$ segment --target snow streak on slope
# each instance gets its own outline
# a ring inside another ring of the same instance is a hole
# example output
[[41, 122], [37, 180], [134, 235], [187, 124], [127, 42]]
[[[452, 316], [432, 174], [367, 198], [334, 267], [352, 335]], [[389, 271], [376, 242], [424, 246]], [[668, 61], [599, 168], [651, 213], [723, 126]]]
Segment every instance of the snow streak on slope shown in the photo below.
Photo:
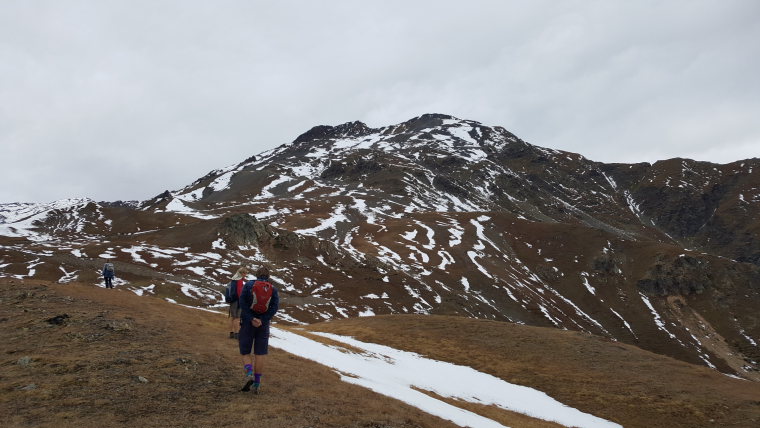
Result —
[[[569, 407], [534, 389], [509, 383], [471, 368], [426, 358], [414, 353], [399, 350], [386, 346], [362, 342], [352, 338], [328, 333], [314, 333], [332, 340], [345, 344], [352, 348], [326, 345], [291, 332], [273, 328], [270, 342], [273, 346], [333, 368], [345, 382], [356, 384], [407, 403], [429, 413], [463, 426], [490, 428], [505, 427], [498, 422], [444, 402], [420, 391], [429, 391], [437, 395], [484, 405], [491, 405], [537, 418], [573, 427], [596, 427], [611, 428], [619, 425]], [[351, 348], [360, 349], [363, 353], [355, 353]]]
[[[62, 199], [47, 204], [25, 203], [0, 204], [0, 235], [12, 237], [25, 237], [32, 240], [43, 240], [48, 239], [48, 232], [54, 232], [64, 229], [74, 232], [81, 232], [84, 225], [84, 219], [78, 215], [78, 211], [82, 210], [89, 204], [95, 204], [92, 200], [85, 198]], [[41, 233], [34, 230], [40, 222], [44, 221], [52, 211], [62, 212], [66, 217], [66, 222], [58, 226], [57, 230]]]

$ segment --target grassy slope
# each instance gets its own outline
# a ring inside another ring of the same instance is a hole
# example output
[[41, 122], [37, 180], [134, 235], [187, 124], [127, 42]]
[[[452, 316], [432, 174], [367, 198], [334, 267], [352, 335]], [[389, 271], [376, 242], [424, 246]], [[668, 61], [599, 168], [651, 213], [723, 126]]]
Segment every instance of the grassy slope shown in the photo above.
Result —
[[[284, 427], [449, 427], [453, 425], [399, 402], [340, 381], [337, 374], [321, 365], [272, 349], [264, 381], [266, 390], [259, 396], [237, 392], [242, 383], [242, 372], [235, 342], [227, 338], [227, 317], [185, 308], [152, 298], [143, 298], [122, 290], [108, 290], [82, 285], [54, 285], [31, 281], [0, 280], [0, 368], [0, 412], [3, 416], [2, 427], [114, 427], [118, 426], [205, 427], [249, 426]], [[64, 313], [70, 316], [66, 325], [56, 327], [45, 320]], [[26, 368], [17, 362], [25, 355], [33, 360]], [[38, 386], [26, 392], [20, 388], [33, 383]], [[149, 383], [140, 383], [138, 376], [146, 378]]]
[[428, 357], [471, 367], [514, 383], [535, 388], [568, 405], [629, 427], [673, 427], [734, 426], [751, 427], [760, 426], [760, 383], [734, 379], [702, 366], [693, 365], [596, 336], [551, 328], [533, 327], [500, 322], [439, 316], [384, 316], [328, 322], [312, 325], [309, 329], [353, 336], [362, 340], [420, 353]]
[[[277, 350], [272, 350], [265, 376], [265, 395], [259, 396], [235, 392], [242, 380], [235, 342], [226, 338], [226, 317], [188, 309], [153, 298], [142, 298], [121, 290], [106, 290], [85, 285], [0, 280], [0, 413], [7, 416], [2, 426], [82, 427], [87, 426], [224, 426], [263, 425], [267, 427], [447, 427], [452, 425], [399, 402], [344, 383], [329, 369]], [[480, 369], [514, 383], [535, 387], [567, 404], [628, 426], [754, 426], [760, 418], [760, 384], [731, 379], [708, 369], [683, 363], [629, 346], [578, 333], [488, 321], [436, 316], [384, 316], [316, 324], [312, 329], [349, 335]], [[552, 425], [481, 405], [463, 406], [514, 427], [544, 427]], [[44, 320], [64, 312], [70, 316], [65, 326], [53, 326]], [[26, 355], [33, 360], [26, 368], [16, 362]], [[38, 388], [28, 391], [19, 389], [33, 382]], [[148, 383], [139, 383], [137, 376], [148, 378]]]

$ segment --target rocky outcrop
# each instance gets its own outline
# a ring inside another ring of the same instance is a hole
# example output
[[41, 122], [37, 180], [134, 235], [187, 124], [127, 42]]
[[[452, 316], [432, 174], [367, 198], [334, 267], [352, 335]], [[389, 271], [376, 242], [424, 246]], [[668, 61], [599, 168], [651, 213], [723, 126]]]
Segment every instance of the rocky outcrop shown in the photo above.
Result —
[[367, 264], [368, 262], [360, 263], [333, 243], [313, 236], [306, 236], [276, 228], [261, 222], [251, 215], [245, 214], [237, 214], [225, 218], [219, 229], [219, 234], [225, 237], [226, 241], [236, 245], [254, 245], [265, 250], [275, 250], [281, 254], [291, 254], [296, 257], [306, 255], [311, 257], [322, 256], [327, 263], [338, 266], [353, 267]]
[[330, 162], [330, 165], [321, 173], [320, 178], [323, 179], [340, 179], [345, 178], [356, 179], [366, 175], [376, 173], [388, 167], [372, 159], [359, 158], [348, 160], [345, 163], [341, 162]]
[[424, 114], [418, 117], [409, 120], [393, 127], [389, 127], [392, 133], [396, 134], [411, 133], [418, 132], [427, 129], [442, 125], [446, 119], [450, 120], [455, 118], [449, 115], [432, 113], [433, 114]]
[[318, 125], [312, 128], [308, 131], [302, 134], [293, 141], [295, 145], [311, 141], [347, 137], [357, 137], [369, 134], [377, 130], [370, 128], [362, 122], [358, 121], [354, 121], [335, 126]]
[[459, 197], [466, 198], [469, 193], [462, 184], [453, 179], [447, 177], [443, 175], [436, 175], [433, 180], [433, 185], [438, 189], [442, 191]]
[[715, 261], [708, 258], [699, 258], [684, 254], [673, 258], [660, 256], [644, 277], [637, 281], [638, 289], [648, 295], [657, 296], [685, 296], [701, 294], [710, 289], [718, 290], [722, 293], [730, 293], [736, 288], [737, 284], [760, 284], [760, 268], [750, 264], [728, 263], [718, 266]]
[[682, 256], [669, 261], [662, 258], [650, 269], [645, 278], [640, 279], [637, 283], [637, 287], [646, 294], [659, 296], [674, 295], [690, 295], [703, 293], [707, 287], [713, 286], [714, 282], [711, 271], [706, 262], [690, 256]]

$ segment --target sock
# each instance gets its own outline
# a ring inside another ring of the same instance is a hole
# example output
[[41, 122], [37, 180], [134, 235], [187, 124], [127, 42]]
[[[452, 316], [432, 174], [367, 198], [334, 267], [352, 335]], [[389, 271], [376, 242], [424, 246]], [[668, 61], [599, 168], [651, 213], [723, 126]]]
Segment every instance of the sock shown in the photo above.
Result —
[[247, 376], [251, 376], [253, 372], [253, 368], [251, 364], [245, 364], [246, 377]]
[[260, 384], [262, 375], [261, 373], [254, 373], [254, 383], [256, 384]]

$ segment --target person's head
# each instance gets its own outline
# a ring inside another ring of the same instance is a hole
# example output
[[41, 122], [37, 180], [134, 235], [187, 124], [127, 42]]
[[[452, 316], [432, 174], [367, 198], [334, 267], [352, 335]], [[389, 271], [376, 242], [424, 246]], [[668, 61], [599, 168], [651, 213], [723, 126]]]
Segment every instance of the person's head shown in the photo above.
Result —
[[238, 269], [237, 270], [233, 276], [232, 279], [233, 280], [245, 279], [245, 277], [248, 273], [248, 269], [246, 267], [242, 267]]
[[266, 265], [259, 267], [256, 272], [257, 279], [258, 278], [268, 278], [270, 274], [269, 268]]

